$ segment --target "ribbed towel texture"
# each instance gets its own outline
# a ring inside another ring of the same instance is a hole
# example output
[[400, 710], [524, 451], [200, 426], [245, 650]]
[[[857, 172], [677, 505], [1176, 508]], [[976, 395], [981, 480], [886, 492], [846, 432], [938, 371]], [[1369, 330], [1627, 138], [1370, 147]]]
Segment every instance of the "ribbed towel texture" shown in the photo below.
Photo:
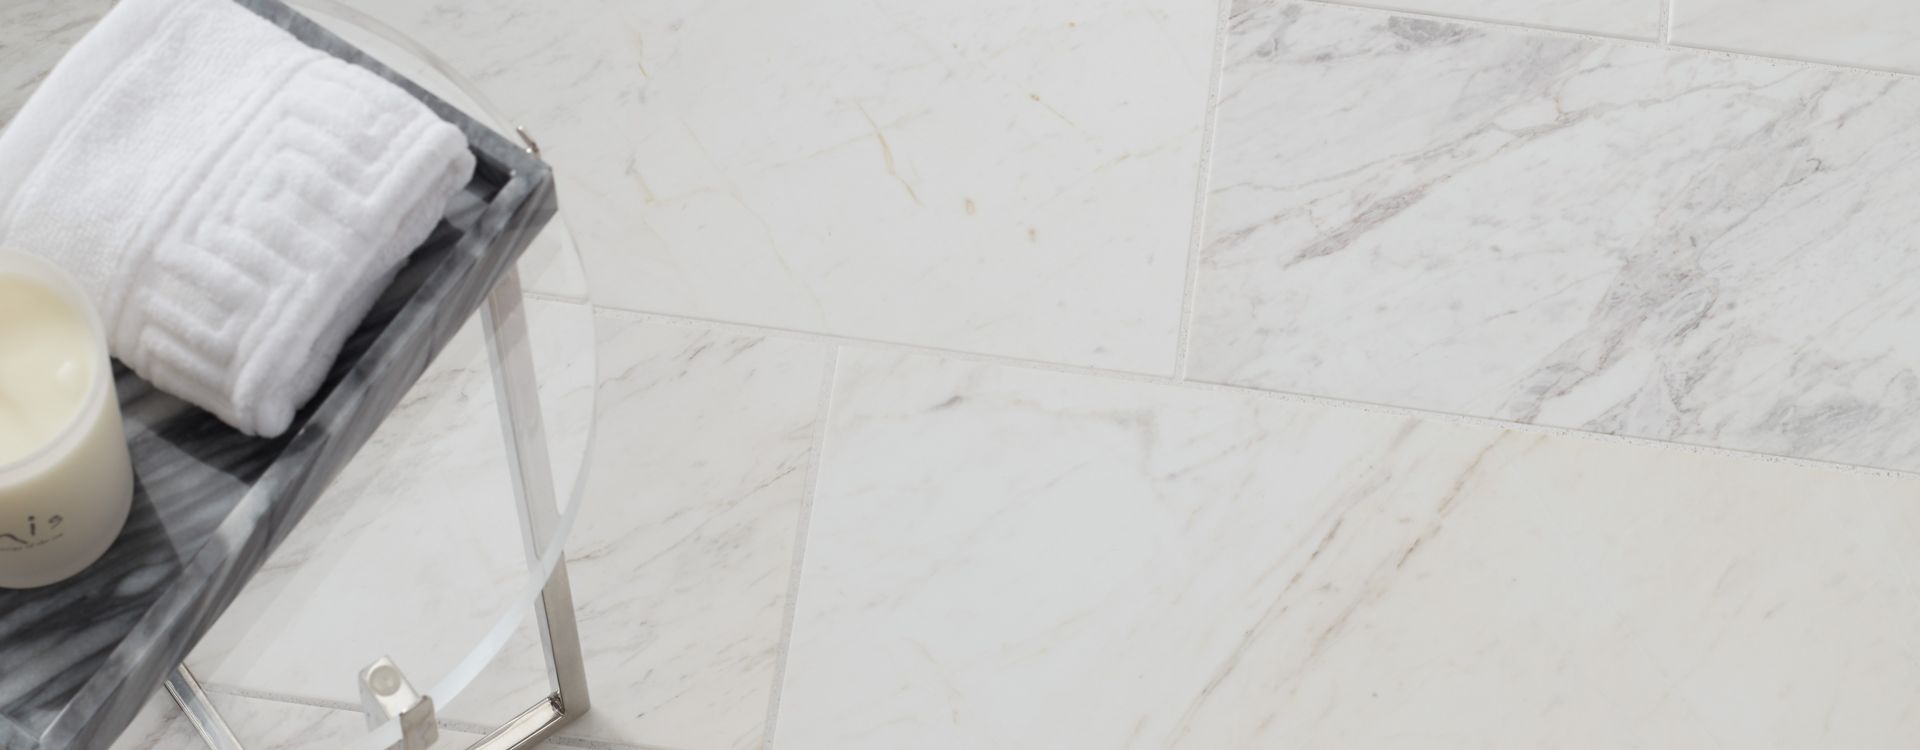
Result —
[[141, 376], [251, 435], [274, 436], [286, 431], [297, 409], [315, 393], [342, 346], [410, 252], [425, 240], [475, 166], [463, 135], [401, 89], [373, 74], [306, 46], [275, 26], [226, 0], [122, 0], [53, 70], [0, 137], [0, 243], [48, 258], [78, 278], [107, 326], [111, 352]]

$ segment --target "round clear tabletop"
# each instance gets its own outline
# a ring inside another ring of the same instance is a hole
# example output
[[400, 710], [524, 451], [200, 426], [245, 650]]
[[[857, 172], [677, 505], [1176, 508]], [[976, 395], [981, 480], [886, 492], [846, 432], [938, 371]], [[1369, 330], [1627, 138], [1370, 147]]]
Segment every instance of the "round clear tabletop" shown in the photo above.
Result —
[[[216, 736], [229, 731], [240, 747], [400, 747], [404, 724], [437, 725], [434, 747], [471, 747], [489, 732], [532, 734], [585, 706], [584, 680], [562, 552], [576, 513], [590, 492], [598, 381], [595, 318], [585, 298], [583, 273], [561, 209], [476, 314], [456, 333], [365, 445], [262, 565], [114, 747], [161, 747], [177, 741], [182, 720]], [[0, 0], [0, 126], [12, 117], [40, 78], [110, 5], [66, 0]], [[518, 144], [525, 139], [432, 54], [390, 28], [327, 0], [297, 0], [289, 4], [355, 46]], [[291, 721], [285, 711], [255, 716], [238, 704], [259, 699], [315, 708], [308, 719]]]

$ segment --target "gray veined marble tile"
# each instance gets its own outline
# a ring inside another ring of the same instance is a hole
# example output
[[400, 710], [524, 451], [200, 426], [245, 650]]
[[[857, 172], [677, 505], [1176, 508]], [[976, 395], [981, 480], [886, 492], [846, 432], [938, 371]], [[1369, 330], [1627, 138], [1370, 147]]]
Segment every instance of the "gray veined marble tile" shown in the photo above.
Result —
[[1233, 9], [1192, 338], [1191, 375], [1209, 381], [1889, 468], [1920, 470], [1920, 217], [1911, 200], [1920, 178], [1920, 81], [1542, 33], [1464, 26], [1314, 5], [1243, 0]]
[[1920, 590], [1913, 586], [1920, 521], [1920, 481], [1664, 446], [1515, 431], [1250, 394], [1129, 382], [882, 352], [846, 351], [840, 360], [773, 746], [782, 750], [1405, 748], [1420, 750], [1686, 748], [1905, 748], [1920, 729]]
[[1906, 0], [1828, 0], [1805, 2], [1798, 0], [1674, 0], [1673, 37], [1674, 43], [1920, 73], [1920, 5]]
[[0, 128], [4, 128], [63, 54], [94, 25], [110, 6], [104, 2], [54, 2], [47, 0], [9, 0], [0, 4]]

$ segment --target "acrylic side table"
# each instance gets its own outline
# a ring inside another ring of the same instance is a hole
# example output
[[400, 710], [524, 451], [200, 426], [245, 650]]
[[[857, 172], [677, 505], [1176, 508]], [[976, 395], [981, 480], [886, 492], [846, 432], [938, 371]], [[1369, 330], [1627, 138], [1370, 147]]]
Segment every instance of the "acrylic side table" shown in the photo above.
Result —
[[[323, 389], [286, 436], [269, 441], [244, 437], [120, 369], [116, 372], [138, 484], [133, 516], [107, 557], [74, 579], [41, 589], [0, 592], [0, 746], [22, 750], [109, 747], [151, 694], [164, 685], [212, 748], [242, 747], [183, 661], [205, 658], [221, 678], [247, 682], [269, 669], [280, 680], [321, 683], [368, 714], [370, 729], [350, 747], [428, 747], [441, 711], [473, 685], [522, 623], [534, 626], [544, 655], [547, 686], [528, 697], [524, 710], [490, 719], [497, 728], [474, 747], [528, 748], [587, 709], [586, 681], [562, 546], [588, 482], [583, 472], [553, 468], [590, 466], [593, 402], [592, 317], [538, 311], [521, 289], [518, 261], [557, 209], [551, 173], [530, 149], [421, 89], [276, 0], [239, 0], [241, 4], [321, 49], [395, 79], [465, 131], [482, 165], [432, 238], [418, 250], [350, 342]], [[465, 391], [463, 363], [478, 361], [492, 378], [491, 399]], [[499, 422], [506, 436], [492, 435], [494, 459], [465, 439], [479, 419]], [[553, 354], [534, 334], [557, 330], [579, 346]], [[581, 371], [586, 384], [555, 389], [537, 376]], [[434, 621], [458, 623], [396, 636], [396, 624]], [[478, 312], [476, 336], [459, 333]], [[497, 472], [491, 492], [476, 485]]]

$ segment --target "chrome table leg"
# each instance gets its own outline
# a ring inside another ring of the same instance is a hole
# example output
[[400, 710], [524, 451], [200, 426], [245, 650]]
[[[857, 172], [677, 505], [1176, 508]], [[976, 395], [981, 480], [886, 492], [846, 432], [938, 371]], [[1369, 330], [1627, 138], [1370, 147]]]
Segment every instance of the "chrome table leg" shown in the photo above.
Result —
[[[560, 518], [540, 407], [523, 296], [517, 270], [509, 269], [492, 290], [481, 311], [507, 449], [508, 463], [516, 494], [528, 559], [536, 562], [545, 552]], [[473, 746], [477, 750], [504, 750], [530, 747], [588, 710], [590, 704], [576, 618], [565, 560], [562, 556], [544, 587], [535, 613], [554, 693]]]

